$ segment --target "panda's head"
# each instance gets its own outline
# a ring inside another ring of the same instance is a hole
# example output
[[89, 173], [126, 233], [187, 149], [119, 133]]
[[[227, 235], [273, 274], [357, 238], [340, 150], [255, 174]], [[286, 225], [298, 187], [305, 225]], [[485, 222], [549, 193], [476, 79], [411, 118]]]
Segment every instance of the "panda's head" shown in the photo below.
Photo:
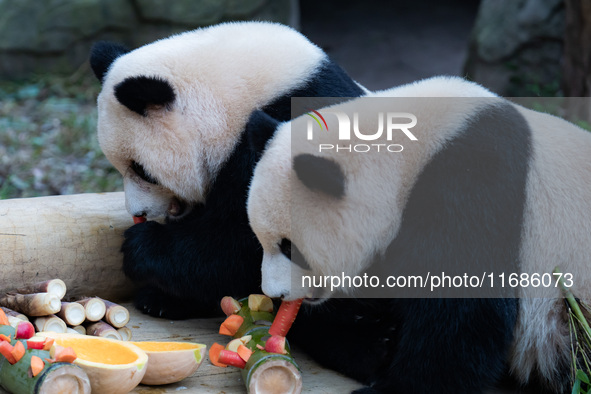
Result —
[[303, 83], [326, 56], [322, 51], [293, 29], [277, 24], [257, 22], [223, 24], [170, 37], [130, 51], [119, 45], [105, 42], [94, 44], [91, 55], [91, 67], [102, 84], [102, 90], [98, 98], [98, 139], [105, 155], [123, 176], [127, 210], [134, 216], [158, 217], [164, 215], [175, 218], [184, 215], [192, 204], [204, 203], [209, 189], [221, 167], [235, 149], [251, 113], [275, 100]]
[[[423, 168], [434, 154], [463, 129], [471, 113], [476, 113], [486, 102], [475, 97], [495, 97], [491, 93], [476, 85], [457, 78], [438, 77], [378, 92], [319, 110], [320, 113], [369, 114], [384, 114], [391, 111], [414, 114], [419, 120], [413, 130], [419, 141], [408, 141], [403, 135], [404, 153], [386, 153], [375, 150], [365, 153], [347, 153], [347, 144], [368, 143], [362, 140], [338, 140], [339, 116], [325, 116], [326, 130], [315, 134], [312, 143], [304, 137], [310, 117], [304, 115], [279, 126], [256, 167], [249, 192], [248, 213], [251, 226], [263, 248], [262, 277], [262, 289], [267, 295], [286, 299], [307, 298], [327, 298], [330, 293], [309, 281], [302, 281], [302, 275], [318, 278], [318, 285], [324, 277], [356, 276], [368, 271], [375, 259], [383, 255], [401, 227], [403, 211], [410, 193]], [[376, 116], [361, 116], [360, 129], [373, 131], [379, 126]], [[319, 144], [342, 145], [344, 150], [319, 150]], [[454, 96], [465, 100], [449, 106], [448, 101], [437, 98]], [[356, 289], [339, 288], [346, 293]], [[389, 143], [383, 140], [374, 142]]]
[[[262, 289], [269, 297], [280, 297], [287, 300], [307, 298], [309, 302], [319, 303], [332, 295], [322, 289], [302, 284], [302, 276], [348, 275], [353, 276], [365, 269], [374, 257], [382, 251], [387, 239], [391, 238], [396, 222], [394, 209], [387, 212], [379, 212], [371, 193], [384, 193], [383, 185], [360, 181], [372, 164], [365, 167], [361, 161], [336, 155], [315, 154], [312, 148], [291, 139], [291, 127], [300, 129], [306, 117], [300, 117], [291, 122], [280, 125], [269, 143], [255, 170], [250, 189], [247, 205], [250, 224], [263, 248], [262, 277]], [[336, 126], [331, 119], [327, 119], [329, 128]]]

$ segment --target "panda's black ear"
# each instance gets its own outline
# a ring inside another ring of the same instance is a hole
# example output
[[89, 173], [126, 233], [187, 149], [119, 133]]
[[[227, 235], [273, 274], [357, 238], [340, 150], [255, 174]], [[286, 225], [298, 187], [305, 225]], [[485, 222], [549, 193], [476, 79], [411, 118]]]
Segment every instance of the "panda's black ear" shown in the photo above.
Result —
[[342, 198], [345, 194], [345, 177], [341, 167], [339, 164], [331, 160], [309, 154], [299, 154], [293, 160], [293, 168], [298, 178], [305, 186], [314, 191], [318, 191], [338, 199]]
[[176, 96], [173, 87], [164, 79], [158, 77], [137, 76], [127, 78], [115, 86], [115, 96], [119, 102], [131, 110], [143, 116], [148, 116], [148, 112], [149, 108], [165, 107], [169, 108], [174, 101]]
[[268, 141], [273, 137], [279, 123], [277, 120], [260, 110], [255, 110], [250, 116], [245, 128], [245, 134], [249, 144], [250, 149], [255, 152], [260, 156], [264, 150]]
[[99, 41], [92, 46], [90, 54], [90, 65], [95, 75], [99, 80], [102, 83], [109, 68], [113, 61], [122, 55], [130, 51], [124, 45], [106, 41]]

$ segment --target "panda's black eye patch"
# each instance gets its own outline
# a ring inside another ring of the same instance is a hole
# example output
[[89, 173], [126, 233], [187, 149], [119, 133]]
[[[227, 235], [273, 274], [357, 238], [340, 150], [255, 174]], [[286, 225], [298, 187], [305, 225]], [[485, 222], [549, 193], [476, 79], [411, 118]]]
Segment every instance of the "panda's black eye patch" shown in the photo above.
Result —
[[134, 161], [132, 161], [131, 165], [131, 169], [143, 180], [149, 183], [156, 185], [158, 184], [158, 181], [154, 178], [146, 171], [142, 165]]
[[283, 238], [279, 246], [281, 251], [283, 255], [290, 259], [292, 263], [297, 265], [301, 268], [305, 270], [310, 270], [310, 266], [299, 251], [296, 245], [292, 245], [291, 240]]
[[288, 258], [291, 259], [291, 241], [287, 239], [283, 238], [285, 239], [282, 239], [280, 245], [280, 249], [283, 255], [284, 255]]

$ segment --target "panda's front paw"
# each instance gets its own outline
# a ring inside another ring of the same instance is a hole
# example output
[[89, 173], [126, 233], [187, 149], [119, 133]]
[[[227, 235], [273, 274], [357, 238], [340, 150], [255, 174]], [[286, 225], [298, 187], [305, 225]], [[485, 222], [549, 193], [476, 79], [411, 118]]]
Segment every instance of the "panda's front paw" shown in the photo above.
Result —
[[134, 302], [135, 307], [143, 313], [151, 316], [175, 320], [179, 319], [183, 319], [191, 317], [191, 313], [186, 307], [187, 303], [183, 301], [152, 287], [146, 287], [139, 290], [136, 295]]
[[161, 269], [166, 266], [159, 259], [167, 254], [161, 252], [167, 250], [165, 233], [163, 224], [152, 221], [136, 224], [125, 231], [124, 236], [125, 239], [120, 250], [123, 254], [123, 270], [126, 276], [136, 282], [143, 282], [150, 281], [162, 275]]

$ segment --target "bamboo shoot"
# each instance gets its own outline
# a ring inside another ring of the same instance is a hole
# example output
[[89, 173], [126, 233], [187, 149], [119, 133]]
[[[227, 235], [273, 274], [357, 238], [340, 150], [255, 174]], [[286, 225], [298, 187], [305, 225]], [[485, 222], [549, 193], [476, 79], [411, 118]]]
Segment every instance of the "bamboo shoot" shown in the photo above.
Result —
[[47, 281], [39, 282], [34, 284], [21, 287], [16, 290], [15, 293], [26, 294], [43, 293], [47, 293], [54, 294], [59, 297], [60, 301], [63, 298], [66, 292], [66, 286], [64, 282], [60, 279], [52, 279]]
[[25, 294], [18, 294], [10, 293], [0, 298], [0, 305], [29, 316], [43, 316], [56, 313], [60, 310], [61, 306], [60, 298], [53, 294], [47, 293]]
[[76, 326], [82, 324], [86, 318], [86, 312], [84, 306], [79, 303], [73, 302], [61, 302], [61, 309], [56, 315], [62, 319], [65, 323], [71, 326]]

